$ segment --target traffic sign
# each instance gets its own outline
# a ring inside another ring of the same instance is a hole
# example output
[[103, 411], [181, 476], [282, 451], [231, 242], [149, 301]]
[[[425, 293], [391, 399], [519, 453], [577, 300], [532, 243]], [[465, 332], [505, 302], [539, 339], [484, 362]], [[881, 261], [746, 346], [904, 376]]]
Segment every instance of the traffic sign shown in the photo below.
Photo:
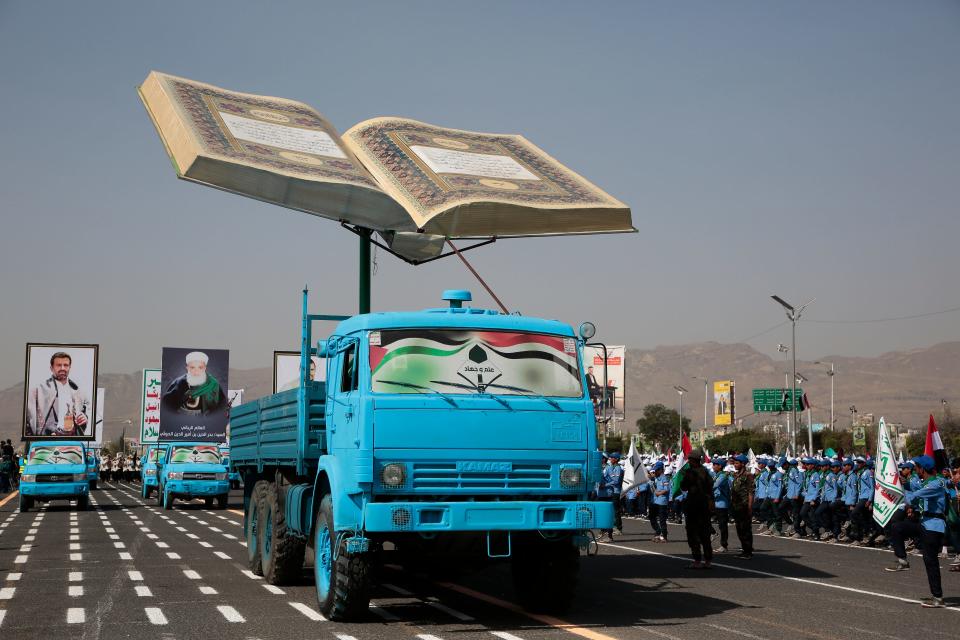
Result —
[[[777, 413], [791, 410], [790, 400], [793, 396], [793, 390], [780, 388], [767, 388], [763, 389], [754, 389], [752, 392], [753, 398], [754, 412], [758, 413], [767, 412], [772, 412]], [[802, 401], [803, 391], [798, 388], [795, 399], [795, 406], [798, 411], [803, 411]]]

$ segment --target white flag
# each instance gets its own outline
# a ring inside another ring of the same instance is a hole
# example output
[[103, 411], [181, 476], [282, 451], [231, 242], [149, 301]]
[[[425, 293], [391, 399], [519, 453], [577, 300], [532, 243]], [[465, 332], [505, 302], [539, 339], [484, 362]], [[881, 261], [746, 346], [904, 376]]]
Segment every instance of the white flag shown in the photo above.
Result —
[[748, 461], [748, 467], [751, 473], [756, 473], [758, 466], [756, 456], [751, 447], [749, 448], [747, 453]]
[[642, 459], [636, 448], [635, 443], [631, 441], [630, 449], [625, 459], [625, 465], [622, 489], [622, 494], [649, 481], [648, 475]]
[[880, 527], [885, 527], [894, 514], [898, 506], [903, 500], [904, 495], [896, 460], [884, 419], [882, 416], [879, 422], [877, 444], [876, 466], [874, 479], [875, 489], [873, 505], [873, 517]]

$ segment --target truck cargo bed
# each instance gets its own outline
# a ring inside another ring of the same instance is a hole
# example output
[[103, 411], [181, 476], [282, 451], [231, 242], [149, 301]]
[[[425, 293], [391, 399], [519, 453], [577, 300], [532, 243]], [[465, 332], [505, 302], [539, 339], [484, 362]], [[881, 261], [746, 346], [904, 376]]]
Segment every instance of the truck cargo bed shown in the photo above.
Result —
[[317, 460], [326, 450], [325, 411], [326, 388], [324, 382], [310, 382], [306, 389], [307, 416], [305, 428], [301, 434], [298, 417], [298, 388], [277, 393], [231, 408], [230, 417], [230, 448], [233, 466], [242, 474], [254, 470], [260, 472], [267, 467], [296, 467], [297, 475], [305, 475], [315, 470]]

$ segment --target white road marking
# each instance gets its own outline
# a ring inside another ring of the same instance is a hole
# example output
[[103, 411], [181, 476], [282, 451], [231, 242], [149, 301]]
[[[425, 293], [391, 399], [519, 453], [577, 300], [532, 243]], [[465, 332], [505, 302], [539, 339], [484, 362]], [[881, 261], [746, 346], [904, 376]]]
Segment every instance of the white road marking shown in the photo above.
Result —
[[399, 618], [385, 609], [373, 603], [369, 603], [369, 610], [384, 619], [390, 621], [395, 621], [399, 620]]
[[289, 605], [311, 620], [316, 621], [325, 621], [326, 619], [324, 616], [307, 605], [299, 602], [289, 602]]
[[[70, 541], [79, 541], [80, 537], [80, 536], [76, 534], [72, 534], [68, 537]], [[35, 538], [33, 537], [35, 536], [30, 536], [31, 539]]]
[[5, 610], [1, 609], [0, 610], [0, 625], [2, 625], [6, 612]]
[[73, 551], [77, 551], [81, 549], [81, 545], [78, 543], [70, 543], [69, 546], [69, 550]]
[[167, 619], [160, 608], [152, 607], [146, 607], [144, 610], [150, 622], [155, 625], [165, 625], [168, 623]]
[[284, 595], [285, 591], [278, 587], [274, 585], [268, 584], [264, 584], [262, 585], [268, 592], [279, 595]]
[[222, 536], [228, 539], [235, 540], [236, 538], [236, 536], [227, 533], [223, 533]]
[[197, 520], [197, 523], [204, 526], [206, 526], [209, 524], [205, 521], [201, 520]]
[[217, 533], [222, 533], [222, 530], [218, 528], [214, 527], [210, 526], [212, 527], [208, 527], [209, 529], [210, 530]]
[[68, 558], [72, 561], [82, 561], [82, 554], [80, 553], [71, 553]]
[[421, 639], [419, 640], [443, 640], [437, 636], [429, 634], [418, 634], [414, 637]]
[[14, 587], [4, 587], [0, 589], [0, 600], [9, 600], [14, 596], [16, 588]]
[[68, 587], [68, 595], [71, 597], [79, 597], [84, 595], [84, 587], [81, 585], [72, 585]]
[[245, 618], [231, 606], [225, 605], [220, 605], [216, 607], [218, 610], [228, 622], [235, 623], [242, 623], [246, 622]]
[[199, 539], [199, 536], [195, 534], [189, 533], [187, 533], [186, 536], [187, 537], [194, 540]]
[[120, 539], [119, 535], [114, 533], [115, 534], [108, 534], [108, 538], [111, 540], [118, 540]]
[[183, 527], [179, 526], [177, 526], [176, 529], [181, 532], [187, 532], [187, 529]]
[[194, 570], [183, 570], [183, 574], [190, 580], [197, 580], [201, 579], [200, 574]]
[[78, 582], [82, 581], [83, 577], [83, 573], [78, 571], [69, 572], [68, 581], [73, 582]]
[[213, 546], [211, 543], [203, 541], [198, 541], [198, 544], [203, 547], [207, 548], [211, 548]]
[[28, 555], [17, 555], [14, 560], [14, 564], [22, 564], [26, 563], [28, 559]]
[[22, 578], [22, 573], [18, 572], [12, 572], [7, 574], [6, 580], [9, 581], [18, 581]]
[[146, 535], [149, 539], [153, 540], [157, 540], [158, 538], [159, 537], [155, 534], [151, 533], [147, 533]]
[[80, 624], [85, 623], [86, 618], [85, 615], [85, 610], [82, 608], [68, 608], [67, 613], [67, 620], [66, 620], [68, 624]]
[[20, 546], [19, 551], [22, 553], [29, 553], [32, 547], [32, 545], [26, 544]]
[[758, 636], [736, 629], [714, 624], [706, 624], [706, 626], [710, 627], [730, 633], [731, 633], [754, 640], [765, 640]]
[[141, 572], [136, 570], [129, 570], [128, 573], [129, 579], [133, 581], [143, 581], [143, 576]]
[[115, 529], [111, 527], [105, 527], [105, 532], [108, 534], [115, 534]]
[[162, 541], [156, 541], [155, 543], [158, 548], [169, 548], [168, 544]]
[[472, 621], [476, 618], [451, 608], [431, 598], [425, 601], [426, 604], [455, 618], [462, 621]]
[[[79, 534], [79, 528], [70, 528], [69, 534]], [[32, 529], [27, 533], [36, 533], [36, 529]]]
[[113, 543], [114, 547], [118, 549], [124, 549], [126, 545], [122, 542], [117, 541]]
[[501, 631], [491, 631], [490, 633], [495, 636], [504, 640], [523, 640], [517, 636], [507, 632]]
[[166, 554], [168, 558], [173, 559], [181, 559], [181, 557], [178, 553], [174, 552], [169, 552]]
[[24, 537], [24, 542], [35, 542], [35, 540], [36, 536], [32, 535], [29, 535]]
[[219, 558], [228, 560], [232, 558], [229, 555], [224, 552], [220, 551], [216, 551], [215, 554]]
[[203, 585], [199, 587], [200, 592], [206, 595], [216, 595], [219, 593], [212, 587]]
[[241, 570], [241, 573], [251, 579], [255, 580], [259, 580], [263, 579], [261, 577], [256, 575], [252, 572], [249, 570]]
[[353, 636], [352, 636], [345, 634], [334, 634], [335, 637], [339, 640], [358, 640]]
[[132, 560], [132, 555], [128, 552], [120, 552], [118, 557], [122, 560]]

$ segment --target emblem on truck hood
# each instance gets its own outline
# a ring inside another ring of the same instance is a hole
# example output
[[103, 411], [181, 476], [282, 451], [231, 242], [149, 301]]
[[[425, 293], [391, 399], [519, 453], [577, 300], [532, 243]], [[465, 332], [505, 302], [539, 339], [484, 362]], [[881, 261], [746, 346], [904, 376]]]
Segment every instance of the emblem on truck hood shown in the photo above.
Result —
[[457, 461], [456, 466], [458, 472], [477, 473], [509, 473], [513, 470], [511, 461]]

